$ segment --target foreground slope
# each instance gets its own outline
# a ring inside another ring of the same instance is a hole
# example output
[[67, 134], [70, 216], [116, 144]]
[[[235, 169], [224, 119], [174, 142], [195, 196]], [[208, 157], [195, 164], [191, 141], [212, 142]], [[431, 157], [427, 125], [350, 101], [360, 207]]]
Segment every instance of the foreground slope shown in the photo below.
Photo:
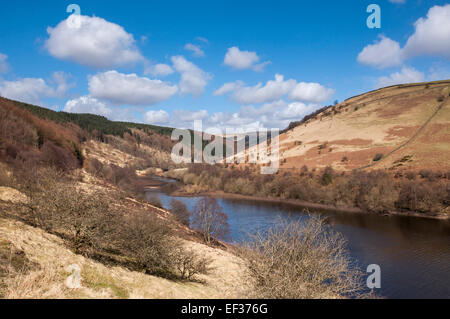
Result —
[[[321, 167], [330, 166], [343, 170], [364, 168], [375, 169], [421, 169], [450, 170], [450, 80], [388, 87], [350, 98], [340, 104], [326, 110], [302, 124], [280, 135], [280, 153], [281, 167], [286, 169], [299, 168], [304, 165], [311, 167]], [[381, 160], [373, 161], [377, 154], [383, 155]]]

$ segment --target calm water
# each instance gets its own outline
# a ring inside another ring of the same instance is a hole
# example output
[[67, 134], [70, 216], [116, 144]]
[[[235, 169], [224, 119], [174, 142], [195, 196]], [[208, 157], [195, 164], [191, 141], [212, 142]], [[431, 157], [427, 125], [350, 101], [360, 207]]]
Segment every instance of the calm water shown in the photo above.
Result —
[[[389, 217], [359, 214], [314, 212], [310, 210], [313, 214], [319, 213], [327, 217], [332, 227], [344, 235], [348, 242], [348, 247], [352, 256], [360, 268], [365, 270], [368, 264], [378, 264], [381, 268], [381, 289], [376, 289], [379, 294], [388, 298], [450, 298], [450, 223], [441, 221], [399, 216]], [[264, 230], [277, 222], [281, 218], [297, 218], [302, 220], [309, 217], [298, 207], [281, 203], [270, 203], [253, 200], [229, 199], [217, 199], [229, 218], [231, 233], [231, 241], [236, 242], [245, 240], [248, 234], [260, 230]], [[187, 205], [191, 210], [199, 198], [177, 198]], [[150, 191], [159, 194], [164, 207], [168, 208], [171, 197], [156, 191]]]

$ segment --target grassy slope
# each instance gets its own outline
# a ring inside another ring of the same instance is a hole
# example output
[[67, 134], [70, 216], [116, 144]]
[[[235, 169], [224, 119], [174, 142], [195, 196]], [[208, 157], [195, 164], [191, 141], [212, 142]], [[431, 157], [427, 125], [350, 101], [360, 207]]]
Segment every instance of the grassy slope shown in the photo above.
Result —
[[[61, 239], [40, 229], [34, 228], [17, 221], [0, 218], [0, 236], [3, 246], [8, 245], [8, 250], [0, 250], [0, 260], [9, 260], [8, 252], [13, 250], [15, 255], [22, 256], [34, 266], [27, 272], [18, 271], [5, 280], [3, 295], [7, 298], [142, 298], [236, 298], [239, 294], [241, 288], [238, 284], [243, 275], [242, 261], [230, 253], [194, 242], [186, 241], [186, 245], [212, 259], [214, 268], [211, 274], [201, 277], [203, 283], [190, 283], [171, 281], [166, 279], [128, 270], [121, 267], [110, 267], [75, 254], [65, 247]], [[78, 265], [81, 269], [81, 289], [68, 289], [64, 283], [70, 274], [66, 268], [73, 264]]]
[[[379, 153], [386, 155], [393, 151], [393, 153], [378, 163], [372, 168], [415, 169], [427, 168], [445, 170], [450, 169], [450, 97], [450, 80], [426, 83], [394, 86], [374, 91], [351, 98], [336, 106], [336, 111], [328, 115], [320, 114], [317, 118], [280, 135], [280, 155], [283, 163], [281, 168], [298, 168], [304, 165], [311, 167], [323, 167], [329, 165], [339, 169], [357, 169], [373, 163], [374, 156]], [[445, 96], [446, 100], [439, 102], [439, 96]], [[343, 162], [345, 156], [348, 160]], [[425, 123], [427, 124], [418, 132]]]

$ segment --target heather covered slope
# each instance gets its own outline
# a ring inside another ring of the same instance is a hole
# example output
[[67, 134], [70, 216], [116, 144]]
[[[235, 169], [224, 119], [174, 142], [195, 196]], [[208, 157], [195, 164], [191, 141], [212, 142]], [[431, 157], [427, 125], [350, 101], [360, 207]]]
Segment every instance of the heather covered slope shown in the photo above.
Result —
[[280, 135], [280, 150], [281, 168], [299, 168], [305, 165], [309, 167], [322, 167], [331, 166], [337, 169], [345, 170], [363, 168], [384, 169], [410, 169], [414, 170], [427, 169], [446, 171], [450, 169], [450, 80], [388, 87], [350, 98], [340, 104], [326, 110], [302, 124]]

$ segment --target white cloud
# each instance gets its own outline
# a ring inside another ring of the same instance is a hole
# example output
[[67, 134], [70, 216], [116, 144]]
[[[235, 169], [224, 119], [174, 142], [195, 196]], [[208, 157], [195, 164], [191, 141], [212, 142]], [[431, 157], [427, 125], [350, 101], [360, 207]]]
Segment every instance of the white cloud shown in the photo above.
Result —
[[373, 44], [366, 46], [359, 54], [357, 59], [359, 63], [368, 65], [379, 68], [384, 68], [398, 65], [402, 63], [402, 54], [401, 49], [399, 43], [384, 36], [381, 36], [381, 40]]
[[174, 71], [169, 65], [165, 64], [155, 64], [157, 65], [152, 65], [146, 68], [144, 73], [147, 75], [148, 74], [152, 75], [153, 76], [166, 76], [171, 74], [175, 72]]
[[67, 76], [61, 72], [54, 72], [51, 80], [57, 85], [55, 86], [50, 86], [43, 78], [26, 78], [15, 81], [0, 81], [0, 95], [7, 98], [33, 104], [42, 104], [41, 99], [44, 98], [50, 98], [61, 97], [71, 86], [66, 82]]
[[213, 93], [216, 95], [221, 95], [233, 92], [232, 97], [233, 100], [240, 104], [244, 104], [263, 103], [277, 100], [292, 90], [296, 84], [296, 80], [284, 80], [284, 75], [275, 74], [275, 80], [270, 80], [264, 85], [260, 83], [252, 87], [243, 86], [243, 83], [238, 81], [233, 83], [227, 83]]
[[332, 89], [327, 88], [323, 86], [318, 83], [308, 83], [302, 82], [297, 84], [288, 96], [292, 100], [304, 102], [315, 103], [320, 103], [328, 100], [334, 95], [335, 91]]
[[0, 53], [0, 73], [4, 73], [8, 72], [9, 68], [9, 63], [8, 65], [7, 60], [8, 56], [4, 54]]
[[434, 6], [428, 10], [427, 17], [418, 19], [415, 23], [415, 32], [408, 40], [404, 48], [405, 55], [409, 57], [423, 55], [444, 56], [442, 57], [450, 58], [450, 4], [443, 6]]
[[[96, 68], [107, 68], [135, 63], [144, 60], [135, 43], [133, 35], [126, 32], [121, 26], [98, 17], [80, 16], [73, 15], [62, 21], [56, 27], [47, 29], [49, 36], [45, 44], [45, 47], [51, 55], [59, 59], [73, 61], [80, 64]], [[71, 19], [77, 19], [76, 22], [80, 25], [75, 25]]]
[[280, 119], [283, 120], [290, 120], [299, 119], [306, 114], [309, 108], [306, 104], [298, 102], [295, 102], [290, 104], [285, 107], [280, 111], [275, 114], [275, 117]]
[[196, 120], [202, 120], [208, 117], [208, 112], [205, 110], [194, 111], [182, 110], [174, 110], [173, 115], [177, 121], [182, 122], [192, 122]]
[[236, 102], [243, 105], [261, 103], [265, 103], [278, 100], [288, 94], [289, 99], [302, 102], [317, 103], [325, 101], [332, 97], [334, 90], [326, 88], [317, 83], [304, 83], [306, 82], [297, 83], [297, 81], [292, 79], [284, 80], [283, 75], [275, 74], [275, 80], [269, 81], [264, 85], [260, 83], [252, 87], [244, 86], [243, 82], [239, 81], [227, 83], [213, 93], [218, 96], [232, 93], [231, 94], [231, 98]]
[[245, 84], [241, 81], [235, 81], [237, 82], [233, 82], [225, 83], [222, 87], [215, 91], [213, 93], [214, 96], [220, 96], [234, 91], [243, 86]]
[[101, 73], [89, 77], [89, 91], [92, 97], [100, 99], [104, 99], [114, 104], [147, 105], [152, 105], [168, 99], [174, 95], [178, 89], [176, 85], [173, 86], [169, 83], [158, 80], [154, 80], [144, 77], [139, 77], [135, 74], [123, 74], [116, 71], [110, 71]]
[[421, 18], [416, 21], [414, 25], [415, 29], [414, 33], [408, 39], [403, 49], [398, 42], [381, 35], [381, 40], [373, 44], [366, 46], [359, 54], [357, 59], [359, 63], [368, 65], [379, 68], [384, 68], [402, 64], [405, 59], [417, 56], [425, 55], [442, 57], [450, 59], [450, 4], [443, 6], [434, 6], [429, 9], [426, 18]]
[[201, 95], [204, 91], [209, 79], [212, 77], [197, 66], [191, 62], [187, 60], [182, 56], [172, 56], [172, 62], [175, 70], [181, 74], [181, 80], [179, 84], [180, 89], [182, 94], [189, 93], [195, 96]]
[[209, 43], [209, 40], [207, 38], [203, 37], [196, 37], [196, 40], [206, 43]]
[[419, 82], [423, 82], [425, 78], [424, 73], [420, 72], [415, 69], [411, 67], [403, 67], [401, 72], [396, 72], [387, 77], [380, 77], [378, 80], [377, 87], [384, 87], [398, 84], [411, 83]]
[[266, 65], [270, 64], [270, 61], [262, 62], [264, 63], [257, 64], [260, 59], [256, 52], [245, 51], [241, 51], [238, 47], [230, 47], [225, 55], [224, 64], [238, 70], [247, 69], [252, 69], [255, 71], [262, 71]]
[[192, 44], [193, 43], [187, 43], [184, 48], [187, 50], [192, 51], [194, 56], [197, 57], [204, 57], [205, 55], [204, 51], [200, 48], [200, 46]]
[[149, 124], [164, 124], [168, 122], [169, 122], [170, 118], [169, 114], [166, 111], [162, 110], [150, 110], [144, 114], [144, 121]]
[[101, 115], [107, 117], [111, 116], [112, 112], [112, 109], [108, 108], [106, 104], [90, 96], [81, 96], [81, 97], [67, 101], [67, 102], [64, 108], [64, 112], [77, 113], [84, 113]]
[[173, 112], [173, 117], [169, 120], [169, 125], [173, 127], [178, 127], [193, 128], [193, 124], [194, 120], [203, 120], [203, 130], [207, 130], [214, 127], [220, 130], [224, 133], [227, 128], [234, 130], [254, 131], [263, 128], [277, 128], [282, 129], [286, 128], [291, 121], [300, 120], [303, 116], [317, 108], [318, 106], [313, 104], [305, 105], [307, 104], [297, 102], [289, 103], [283, 100], [278, 100], [270, 103], [266, 103], [259, 107], [248, 105], [243, 106], [235, 112], [216, 112], [210, 115], [206, 110], [193, 111], [183, 110], [177, 110]]

